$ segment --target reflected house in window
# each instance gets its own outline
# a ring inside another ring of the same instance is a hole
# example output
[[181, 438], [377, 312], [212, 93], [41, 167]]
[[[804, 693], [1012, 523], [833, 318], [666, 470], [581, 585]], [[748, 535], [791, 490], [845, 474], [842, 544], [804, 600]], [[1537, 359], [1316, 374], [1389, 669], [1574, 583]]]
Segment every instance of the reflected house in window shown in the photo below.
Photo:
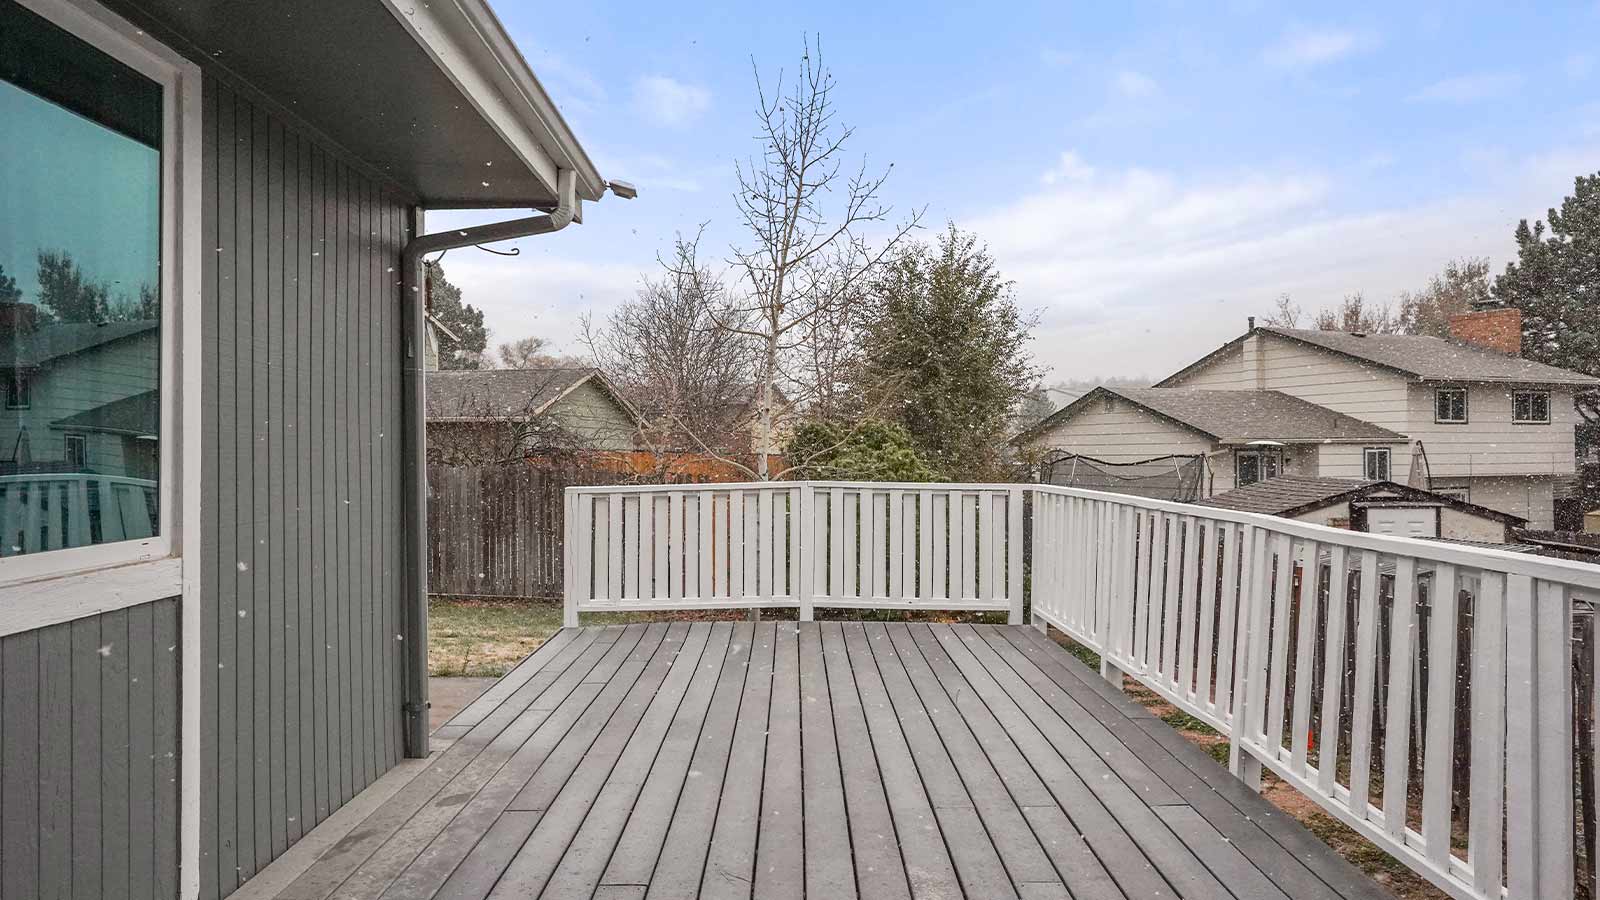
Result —
[[[159, 322], [153, 320], [109, 323], [35, 323], [21, 339], [0, 344], [0, 378], [27, 383], [26, 415], [0, 416], [0, 475], [81, 471], [154, 481], [158, 474], [159, 401], [156, 378], [159, 349]], [[81, 454], [71, 451], [70, 435], [83, 437]]]

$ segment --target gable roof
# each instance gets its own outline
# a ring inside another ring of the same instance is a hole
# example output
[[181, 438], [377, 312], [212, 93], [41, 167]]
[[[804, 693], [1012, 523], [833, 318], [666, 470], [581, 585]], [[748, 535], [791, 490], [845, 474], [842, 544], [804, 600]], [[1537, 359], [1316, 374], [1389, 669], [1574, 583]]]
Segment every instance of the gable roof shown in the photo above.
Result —
[[1526, 519], [1463, 501], [1441, 494], [1389, 481], [1358, 480], [1294, 475], [1281, 475], [1276, 477], [1241, 487], [1197, 501], [1197, 505], [1280, 516], [1293, 516], [1338, 503], [1378, 494], [1395, 494], [1404, 501], [1438, 504], [1517, 526], [1526, 524]]
[[52, 323], [40, 325], [30, 332], [0, 341], [0, 367], [30, 368], [57, 358], [77, 353], [126, 338], [158, 330], [159, 322], [153, 319], [102, 323]]
[[109, 402], [52, 422], [52, 427], [72, 431], [92, 431], [137, 437], [158, 435], [160, 426], [160, 399], [158, 390], [151, 390]]
[[1231, 350], [1253, 335], [1267, 334], [1428, 381], [1464, 381], [1518, 384], [1549, 384], [1583, 386], [1600, 385], [1600, 379], [1454, 340], [1422, 335], [1370, 334], [1258, 326], [1159, 382], [1156, 387], [1168, 386]]
[[593, 382], [636, 422], [640, 417], [598, 368], [591, 367], [551, 367], [547, 368], [488, 370], [451, 370], [430, 372], [425, 376], [426, 416], [428, 422], [473, 422], [542, 414], [562, 398], [585, 383]]
[[1224, 444], [1244, 444], [1262, 439], [1290, 443], [1353, 442], [1402, 443], [1407, 438], [1387, 429], [1277, 391], [1249, 391], [1184, 388], [1133, 388], [1100, 386], [1050, 416], [1017, 439], [1024, 440], [1072, 418], [1101, 398], [1118, 397], [1162, 418]]

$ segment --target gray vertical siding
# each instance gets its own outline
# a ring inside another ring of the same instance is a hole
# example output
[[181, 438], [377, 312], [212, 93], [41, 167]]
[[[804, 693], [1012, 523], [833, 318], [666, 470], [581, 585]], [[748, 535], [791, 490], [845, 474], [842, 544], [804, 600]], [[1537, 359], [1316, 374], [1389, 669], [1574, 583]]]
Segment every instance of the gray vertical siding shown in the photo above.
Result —
[[401, 606], [399, 274], [406, 202], [335, 151], [224, 79], [207, 78], [204, 95], [205, 372], [205, 527], [202, 566], [202, 898], [224, 897], [401, 759]]
[[0, 899], [23, 900], [38, 898], [120, 898], [162, 900], [176, 896], [178, 880], [178, 686], [181, 650], [178, 601], [173, 598], [0, 638]]

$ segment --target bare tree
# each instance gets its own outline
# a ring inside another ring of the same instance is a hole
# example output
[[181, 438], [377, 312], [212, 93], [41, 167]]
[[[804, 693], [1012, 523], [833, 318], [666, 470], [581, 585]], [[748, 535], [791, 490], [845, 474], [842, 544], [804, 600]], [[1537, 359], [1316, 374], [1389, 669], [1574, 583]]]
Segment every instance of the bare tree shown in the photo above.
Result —
[[1368, 304], [1361, 291], [1357, 291], [1344, 297], [1339, 306], [1319, 312], [1316, 317], [1317, 330], [1353, 333], [1390, 334], [1400, 332], [1400, 327], [1389, 304]]
[[508, 369], [528, 369], [562, 367], [580, 367], [588, 364], [586, 360], [576, 357], [563, 355], [550, 352], [550, 343], [545, 337], [531, 336], [514, 341], [502, 343], [496, 348], [501, 366]]
[[748, 313], [730, 297], [720, 277], [698, 259], [699, 234], [693, 238], [677, 237], [671, 259], [662, 259], [662, 275], [647, 279], [633, 300], [616, 309], [602, 327], [584, 319], [584, 339], [597, 363], [617, 382], [646, 420], [640, 439], [662, 461], [676, 451], [691, 450], [730, 460], [744, 453], [746, 441], [741, 439], [741, 421], [749, 408], [755, 356]]
[[1298, 328], [1303, 312], [1301, 308], [1293, 302], [1289, 294], [1285, 293], [1278, 297], [1275, 303], [1275, 311], [1263, 318], [1263, 324], [1274, 327], [1293, 329]]
[[837, 321], [859, 288], [918, 223], [920, 211], [899, 225], [887, 226], [888, 236], [877, 246], [869, 246], [865, 231], [887, 222], [891, 211], [880, 196], [890, 169], [869, 173], [864, 159], [850, 171], [844, 168], [844, 147], [854, 129], [837, 123], [831, 94], [836, 82], [822, 62], [820, 48], [806, 43], [795, 78], [786, 86], [781, 70], [770, 93], [756, 68], [758, 136], [764, 149], [760, 157], [736, 166], [739, 187], [734, 200], [748, 240], [733, 248], [730, 262], [746, 290], [735, 315], [720, 324], [755, 343], [753, 441], [756, 451], [755, 477], [771, 478], [767, 451], [774, 446], [779, 421], [794, 410], [816, 400], [820, 392], [805, 363], [806, 338], [827, 334], [828, 320]]
[[1442, 271], [1431, 278], [1427, 286], [1418, 292], [1401, 292], [1399, 318], [1401, 329], [1406, 333], [1449, 337], [1449, 320], [1452, 316], [1471, 311], [1475, 305], [1493, 299], [1489, 278], [1490, 264], [1488, 258], [1476, 257], [1449, 261]]

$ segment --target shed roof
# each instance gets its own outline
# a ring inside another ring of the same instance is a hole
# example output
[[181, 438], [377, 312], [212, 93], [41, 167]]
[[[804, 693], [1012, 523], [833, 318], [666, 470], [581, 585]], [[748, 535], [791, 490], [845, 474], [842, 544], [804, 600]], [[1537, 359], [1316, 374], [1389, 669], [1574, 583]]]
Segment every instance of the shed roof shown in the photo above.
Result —
[[1586, 386], [1600, 385], [1600, 379], [1459, 341], [1423, 335], [1369, 334], [1259, 326], [1158, 383], [1158, 387], [1170, 384], [1238, 345], [1245, 339], [1258, 333], [1272, 335], [1429, 381], [1459, 381]]
[[1029, 431], [1024, 437], [1035, 435], [1090, 408], [1095, 401], [1109, 397], [1119, 398], [1175, 423], [1225, 444], [1242, 444], [1263, 440], [1291, 443], [1350, 442], [1404, 443], [1404, 435], [1277, 391], [1248, 391], [1183, 388], [1137, 388], [1100, 386], [1052, 415]]
[[1525, 524], [1526, 519], [1459, 500], [1446, 495], [1389, 481], [1344, 479], [1295, 475], [1282, 475], [1241, 487], [1198, 501], [1198, 505], [1280, 516], [1292, 516], [1345, 501], [1374, 497], [1398, 500], [1413, 504], [1426, 503], [1450, 507], [1517, 526]]

